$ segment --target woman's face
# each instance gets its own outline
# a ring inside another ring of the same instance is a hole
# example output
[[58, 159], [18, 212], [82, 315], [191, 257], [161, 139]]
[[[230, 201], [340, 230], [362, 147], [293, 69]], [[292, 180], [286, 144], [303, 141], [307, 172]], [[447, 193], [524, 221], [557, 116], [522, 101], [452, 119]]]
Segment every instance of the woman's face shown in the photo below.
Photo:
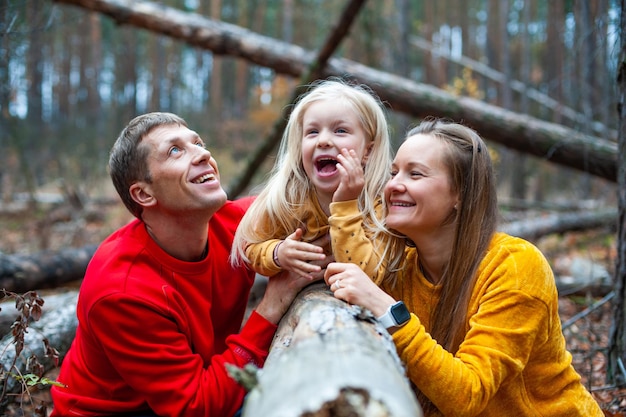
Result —
[[444, 156], [447, 151], [443, 141], [429, 134], [417, 134], [406, 139], [399, 148], [392, 165], [392, 177], [388, 182], [385, 188], [385, 198], [388, 209], [386, 223], [388, 227], [397, 231], [416, 241], [419, 236], [430, 235], [441, 232], [443, 228], [449, 225], [449, 218], [453, 213], [458, 200], [458, 194], [453, 191], [448, 167], [444, 163]]

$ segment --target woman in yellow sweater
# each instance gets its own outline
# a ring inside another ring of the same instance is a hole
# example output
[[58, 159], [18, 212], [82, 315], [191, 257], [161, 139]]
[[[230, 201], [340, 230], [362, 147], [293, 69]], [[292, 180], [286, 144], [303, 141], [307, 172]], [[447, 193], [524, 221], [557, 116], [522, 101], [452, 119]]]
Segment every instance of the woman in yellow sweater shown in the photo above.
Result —
[[385, 256], [389, 264], [379, 287], [352, 264], [334, 262], [328, 266], [325, 277], [336, 297], [370, 310], [391, 334], [426, 416], [568, 416], [601, 417], [604, 413], [583, 385], [571, 362], [571, 354], [567, 351], [558, 313], [558, 296], [551, 267], [538, 249], [529, 242], [496, 231], [498, 213], [494, 175], [488, 149], [477, 133], [463, 125], [430, 118], [411, 131], [398, 151], [392, 167], [391, 178], [385, 188], [385, 213], [387, 232], [398, 237], [388, 246]]

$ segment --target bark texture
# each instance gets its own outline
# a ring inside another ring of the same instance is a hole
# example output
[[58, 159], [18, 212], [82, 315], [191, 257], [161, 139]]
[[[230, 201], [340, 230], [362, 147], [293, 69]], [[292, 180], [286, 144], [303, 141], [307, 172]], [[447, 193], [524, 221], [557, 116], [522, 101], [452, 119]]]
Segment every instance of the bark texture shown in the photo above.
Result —
[[244, 417], [311, 417], [315, 416], [356, 417], [420, 417], [422, 413], [408, 381], [392, 340], [387, 331], [379, 325], [371, 313], [336, 299], [322, 282], [306, 287], [298, 296], [280, 323], [265, 365], [258, 375], [258, 384], [248, 395], [244, 409]]

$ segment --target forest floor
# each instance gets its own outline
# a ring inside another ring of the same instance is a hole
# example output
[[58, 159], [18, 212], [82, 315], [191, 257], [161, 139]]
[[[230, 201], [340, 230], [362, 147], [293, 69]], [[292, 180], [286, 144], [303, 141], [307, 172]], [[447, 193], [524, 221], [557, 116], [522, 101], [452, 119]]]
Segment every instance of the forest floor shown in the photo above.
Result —
[[[562, 322], [568, 324], [564, 330], [567, 346], [573, 357], [573, 364], [582, 377], [583, 382], [604, 410], [606, 416], [626, 417], [626, 387], [616, 387], [608, 385], [606, 376], [607, 368], [607, 350], [613, 314], [611, 301], [589, 310], [603, 295], [576, 294], [559, 297], [559, 310]], [[66, 221], [54, 221], [50, 212], [33, 215], [33, 211], [8, 213], [0, 209], [0, 252], [7, 254], [18, 253], [34, 253], [43, 249], [57, 249], [70, 246], [77, 247], [89, 244], [97, 244], [112, 231], [128, 221], [130, 217], [118, 202], [104, 204], [84, 211], [91, 214], [77, 217], [73, 215], [60, 216]], [[557, 265], [568, 259], [579, 256], [583, 252], [602, 262], [607, 270], [613, 274], [615, 263], [615, 237], [606, 231], [574, 232], [563, 235], [545, 237], [534, 243], [544, 252], [558, 275]], [[48, 389], [31, 392], [32, 399], [47, 406], [47, 415], [52, 410]], [[30, 407], [13, 405], [6, 416], [34, 415]], [[57, 371], [53, 371], [48, 376], [54, 379]], [[576, 316], [580, 318], [570, 323], [570, 319]]]

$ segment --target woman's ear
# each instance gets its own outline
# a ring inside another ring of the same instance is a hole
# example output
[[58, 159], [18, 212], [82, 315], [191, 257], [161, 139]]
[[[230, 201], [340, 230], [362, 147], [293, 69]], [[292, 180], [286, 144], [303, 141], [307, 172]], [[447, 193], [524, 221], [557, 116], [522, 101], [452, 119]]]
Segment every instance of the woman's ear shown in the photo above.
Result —
[[136, 182], [130, 186], [129, 191], [131, 198], [138, 204], [144, 207], [152, 206], [156, 204], [156, 199], [151, 193], [149, 184], [145, 182]]

